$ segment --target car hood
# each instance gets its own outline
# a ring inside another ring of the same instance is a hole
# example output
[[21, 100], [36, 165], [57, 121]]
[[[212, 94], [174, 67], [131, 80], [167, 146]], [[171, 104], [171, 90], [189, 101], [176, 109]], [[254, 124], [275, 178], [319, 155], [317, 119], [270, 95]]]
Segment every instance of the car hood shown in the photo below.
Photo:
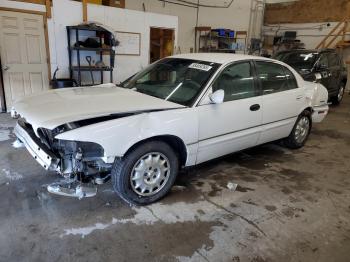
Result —
[[83, 87], [49, 90], [36, 95], [29, 96], [18, 101], [14, 105], [13, 110], [33, 126], [34, 130], [39, 127], [43, 128], [52, 129], [63, 124], [81, 120], [114, 114], [133, 112], [139, 112], [157, 110], [180, 108], [184, 106], [147, 95], [139, 93], [135, 91], [118, 87], [112, 84], [99, 85], [101, 86]]

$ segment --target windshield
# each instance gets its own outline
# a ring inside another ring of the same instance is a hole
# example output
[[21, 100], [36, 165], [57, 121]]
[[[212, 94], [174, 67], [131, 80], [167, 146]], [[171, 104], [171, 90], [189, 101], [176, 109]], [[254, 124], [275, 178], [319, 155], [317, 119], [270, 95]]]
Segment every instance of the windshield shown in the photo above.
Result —
[[311, 69], [317, 60], [318, 56], [318, 53], [312, 52], [293, 52], [289, 53], [287, 52], [283, 53], [284, 52], [277, 54], [275, 57], [276, 60], [279, 60], [297, 69]]
[[142, 93], [186, 106], [190, 106], [194, 101], [203, 89], [205, 85], [220, 65], [215, 63], [192, 60], [188, 59], [172, 58], [164, 59], [149, 66], [149, 67], [122, 83], [122, 87], [131, 89], [136, 91]]

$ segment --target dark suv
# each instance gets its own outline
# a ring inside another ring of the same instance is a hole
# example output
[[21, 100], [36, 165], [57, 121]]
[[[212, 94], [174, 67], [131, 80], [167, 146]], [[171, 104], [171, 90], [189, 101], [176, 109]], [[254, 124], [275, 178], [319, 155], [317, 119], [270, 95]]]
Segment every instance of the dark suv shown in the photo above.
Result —
[[344, 96], [345, 88], [347, 80], [347, 73], [346, 68], [340, 56], [333, 50], [326, 49], [328, 50], [297, 50], [281, 51], [274, 56], [274, 59], [279, 60], [288, 64], [298, 71], [303, 78], [307, 81], [319, 81], [328, 89], [329, 99], [333, 104], [339, 104]]

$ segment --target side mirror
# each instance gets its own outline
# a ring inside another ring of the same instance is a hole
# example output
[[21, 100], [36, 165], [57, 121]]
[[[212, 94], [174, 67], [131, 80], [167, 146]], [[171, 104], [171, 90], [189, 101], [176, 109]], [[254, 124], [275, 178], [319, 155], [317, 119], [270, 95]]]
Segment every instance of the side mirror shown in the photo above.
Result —
[[315, 81], [316, 83], [320, 83], [322, 79], [322, 77], [321, 73], [315, 73]]
[[214, 92], [215, 93], [210, 94], [209, 98], [212, 103], [217, 104], [223, 103], [224, 99], [224, 90], [221, 89]]

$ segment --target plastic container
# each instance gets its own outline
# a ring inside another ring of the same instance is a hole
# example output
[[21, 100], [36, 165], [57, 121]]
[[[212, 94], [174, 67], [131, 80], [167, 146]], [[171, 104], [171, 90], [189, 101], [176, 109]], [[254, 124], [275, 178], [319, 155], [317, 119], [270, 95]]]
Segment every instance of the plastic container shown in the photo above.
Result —
[[65, 79], [61, 78], [63, 79], [55, 79], [50, 82], [53, 89], [64, 88], [74, 87], [78, 86], [76, 81], [73, 79]]

